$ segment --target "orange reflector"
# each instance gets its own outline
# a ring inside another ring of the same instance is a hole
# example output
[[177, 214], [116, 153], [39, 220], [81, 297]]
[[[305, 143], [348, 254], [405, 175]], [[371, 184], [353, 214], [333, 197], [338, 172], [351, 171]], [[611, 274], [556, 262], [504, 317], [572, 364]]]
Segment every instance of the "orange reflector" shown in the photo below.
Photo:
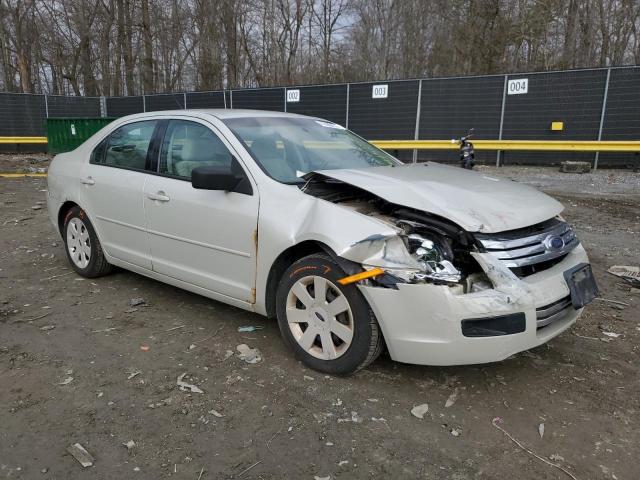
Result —
[[374, 268], [374, 269], [362, 272], [352, 275], [343, 278], [338, 280], [338, 283], [342, 285], [347, 285], [361, 280], [378, 276], [384, 274], [384, 270], [380, 268]]

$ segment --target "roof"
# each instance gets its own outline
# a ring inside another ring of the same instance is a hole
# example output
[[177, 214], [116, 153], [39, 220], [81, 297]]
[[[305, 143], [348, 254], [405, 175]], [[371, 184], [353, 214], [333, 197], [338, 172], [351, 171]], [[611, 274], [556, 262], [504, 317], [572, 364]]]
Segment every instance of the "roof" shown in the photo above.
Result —
[[167, 110], [146, 112], [133, 115], [130, 117], [142, 118], [150, 116], [163, 115], [176, 115], [178, 116], [190, 113], [209, 115], [220, 119], [239, 118], [264, 117], [304, 117], [306, 116], [293, 113], [262, 110], [240, 109], [182, 109], [178, 110]]

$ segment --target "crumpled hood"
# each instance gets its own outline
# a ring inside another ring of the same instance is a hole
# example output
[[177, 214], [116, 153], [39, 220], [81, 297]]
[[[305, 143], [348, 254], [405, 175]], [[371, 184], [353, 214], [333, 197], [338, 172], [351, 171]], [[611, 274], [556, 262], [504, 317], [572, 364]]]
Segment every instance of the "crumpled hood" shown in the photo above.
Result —
[[416, 164], [394, 167], [376, 167], [361, 169], [322, 170], [306, 175], [305, 178], [312, 178], [314, 173], [335, 179], [367, 191], [389, 202], [434, 214], [449, 219], [468, 231], [475, 232], [493, 233], [525, 227], [544, 221], [559, 214], [564, 208], [558, 201], [532, 187], [507, 180], [490, 177], [481, 173], [429, 162], [425, 164]]

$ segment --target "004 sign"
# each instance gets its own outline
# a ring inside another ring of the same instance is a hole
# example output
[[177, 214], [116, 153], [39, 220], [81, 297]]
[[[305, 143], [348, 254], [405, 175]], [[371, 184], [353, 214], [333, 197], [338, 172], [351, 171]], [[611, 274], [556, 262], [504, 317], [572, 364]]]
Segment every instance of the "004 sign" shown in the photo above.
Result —
[[522, 78], [520, 79], [508, 80], [507, 92], [509, 95], [520, 94], [524, 94], [528, 93], [528, 78]]

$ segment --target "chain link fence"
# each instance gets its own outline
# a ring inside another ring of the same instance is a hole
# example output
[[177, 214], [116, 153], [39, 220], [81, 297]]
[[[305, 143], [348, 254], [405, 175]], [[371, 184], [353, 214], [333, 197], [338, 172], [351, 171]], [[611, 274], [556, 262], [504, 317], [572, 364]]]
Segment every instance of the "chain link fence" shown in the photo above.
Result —
[[[474, 127], [476, 139], [499, 140], [640, 140], [640, 66], [452, 78], [422, 79], [305, 86], [279, 87], [162, 94], [122, 97], [73, 97], [0, 93], [0, 136], [45, 136], [46, 117], [117, 117], [142, 112], [192, 108], [235, 108], [285, 111], [320, 117], [343, 125], [369, 140], [438, 140], [458, 138]], [[476, 153], [479, 163], [555, 165], [563, 160], [581, 160], [596, 162], [601, 166], [639, 166], [640, 156], [636, 153], [530, 152], [485, 152]], [[458, 157], [455, 151], [398, 152], [402, 160], [456, 162]], [[562, 130], [552, 130], [551, 122], [562, 122]]]

